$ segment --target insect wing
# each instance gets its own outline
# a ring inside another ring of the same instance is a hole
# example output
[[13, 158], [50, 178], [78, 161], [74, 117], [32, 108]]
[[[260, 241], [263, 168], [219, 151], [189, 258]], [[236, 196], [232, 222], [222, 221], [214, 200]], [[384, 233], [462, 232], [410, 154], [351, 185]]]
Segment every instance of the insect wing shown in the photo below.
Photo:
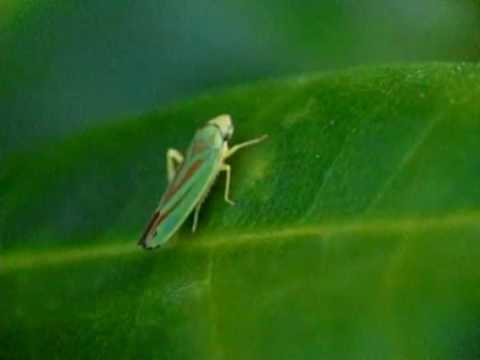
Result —
[[209, 185], [216, 175], [220, 158], [220, 148], [216, 146], [211, 146], [212, 142], [212, 137], [207, 135], [216, 135], [215, 131], [213, 134], [198, 132], [187, 153], [186, 158], [172, 181], [167, 188], [141, 239], [140, 238], [139, 244], [146, 248], [153, 248], [165, 244], [183, 223], [207, 190]]

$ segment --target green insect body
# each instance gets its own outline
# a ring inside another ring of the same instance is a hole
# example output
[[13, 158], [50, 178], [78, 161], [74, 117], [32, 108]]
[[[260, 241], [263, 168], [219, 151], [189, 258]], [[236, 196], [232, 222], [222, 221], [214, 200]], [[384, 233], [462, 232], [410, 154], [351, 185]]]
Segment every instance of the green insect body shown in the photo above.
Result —
[[197, 131], [184, 157], [179, 151], [172, 149], [167, 150], [167, 168], [168, 186], [160, 201], [159, 205], [153, 215], [147, 227], [139, 241], [139, 245], [145, 248], [150, 249], [166, 244], [173, 235], [186, 220], [191, 212], [195, 210], [193, 227], [191, 231], [195, 231], [198, 223], [198, 215], [203, 201], [207, 195], [217, 176], [222, 171], [226, 173], [225, 199], [229, 204], [234, 204], [229, 197], [231, 167], [225, 163], [226, 159], [242, 148], [256, 144], [264, 140], [267, 136], [248, 141], [229, 148], [228, 143], [233, 134], [234, 127], [230, 115], [221, 115], [209, 121], [206, 125]]

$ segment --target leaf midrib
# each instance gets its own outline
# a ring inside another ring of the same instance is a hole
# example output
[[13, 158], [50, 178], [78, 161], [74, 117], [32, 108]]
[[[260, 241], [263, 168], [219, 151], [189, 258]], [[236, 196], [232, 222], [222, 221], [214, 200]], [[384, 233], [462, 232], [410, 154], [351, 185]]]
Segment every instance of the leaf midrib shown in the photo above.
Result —
[[[148, 255], [155, 255], [155, 252], [170, 251], [174, 249], [190, 251], [206, 251], [222, 247], [228, 248], [243, 247], [251, 247], [258, 244], [276, 241], [286, 241], [300, 237], [319, 237], [324, 238], [337, 235], [351, 235], [358, 234], [376, 236], [405, 233], [414, 234], [443, 230], [459, 229], [480, 225], [480, 210], [462, 213], [430, 217], [375, 219], [359, 222], [352, 221], [312, 226], [293, 226], [278, 230], [266, 230], [240, 234], [211, 233], [200, 237], [197, 241], [161, 250], [154, 251]], [[28, 270], [50, 266], [65, 265], [82, 261], [89, 261], [98, 259], [113, 258], [135, 254], [145, 254], [142, 250], [137, 247], [136, 242], [130, 242], [65, 249], [48, 250], [35, 252], [22, 252], [16, 251], [2, 256], [0, 264], [0, 274], [24, 270]], [[210, 237], [219, 238], [215, 241], [201, 241], [200, 239]]]

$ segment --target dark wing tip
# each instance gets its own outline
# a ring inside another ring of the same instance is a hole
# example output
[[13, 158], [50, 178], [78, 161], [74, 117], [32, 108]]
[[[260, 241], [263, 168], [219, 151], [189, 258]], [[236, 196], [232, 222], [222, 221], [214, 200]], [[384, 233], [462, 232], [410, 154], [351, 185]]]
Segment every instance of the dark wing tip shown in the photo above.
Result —
[[145, 249], [149, 249], [150, 247], [146, 244], [146, 240], [143, 236], [137, 243], [137, 245]]
[[147, 243], [147, 238], [155, 224], [155, 222], [159, 215], [159, 211], [157, 210], [152, 216], [146, 228], [141, 237], [137, 243], [137, 244], [145, 249], [153, 249], [153, 247], [149, 246]]
[[154, 249], [156, 247], [149, 246], [145, 244], [147, 243], [142, 242], [138, 242], [138, 246], [142, 248], [144, 250], [150, 251]]

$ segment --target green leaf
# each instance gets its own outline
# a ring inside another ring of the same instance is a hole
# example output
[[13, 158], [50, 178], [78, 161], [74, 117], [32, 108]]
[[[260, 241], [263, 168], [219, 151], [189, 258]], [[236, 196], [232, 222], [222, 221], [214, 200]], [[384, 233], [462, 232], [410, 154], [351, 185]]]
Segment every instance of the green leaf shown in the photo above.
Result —
[[[463, 64], [431, 64], [361, 69], [265, 82], [210, 95], [119, 125], [90, 132], [34, 154], [19, 155], [2, 166], [0, 181], [0, 235], [2, 250], [0, 274], [0, 359], [34, 358], [275, 359], [309, 358], [368, 359], [472, 359], [480, 356], [480, 160], [480, 66]], [[164, 155], [168, 147], [185, 148], [195, 129], [213, 116], [225, 112], [231, 113], [236, 123], [235, 143], [267, 132], [269, 140], [232, 158], [232, 197], [238, 204], [233, 208], [223, 202], [223, 178], [218, 180], [201, 215], [199, 232], [191, 234], [187, 223], [168, 248], [145, 253], [134, 245], [165, 186]]]

